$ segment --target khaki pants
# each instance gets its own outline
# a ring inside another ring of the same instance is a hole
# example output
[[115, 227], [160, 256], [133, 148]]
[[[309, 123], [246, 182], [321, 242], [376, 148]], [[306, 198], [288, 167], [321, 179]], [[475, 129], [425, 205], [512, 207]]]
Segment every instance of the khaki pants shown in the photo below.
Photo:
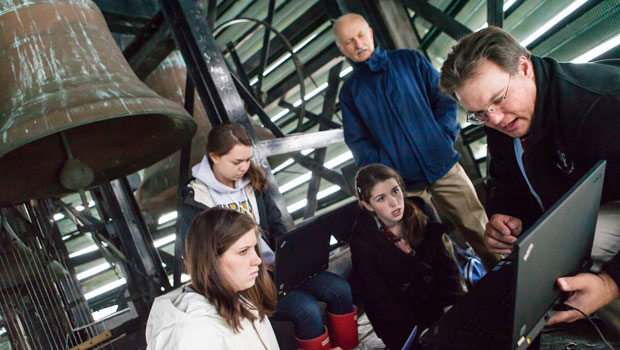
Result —
[[[599, 272], [603, 264], [613, 258], [617, 254], [620, 249], [620, 201], [615, 201], [601, 205], [599, 211], [592, 251], [593, 266], [592, 271]], [[620, 332], [620, 300], [616, 300], [597, 311], [598, 316], [609, 326], [613, 329]]]
[[599, 272], [605, 262], [611, 260], [620, 249], [620, 201], [615, 201], [601, 205], [598, 214], [592, 251], [591, 255], [593, 260], [593, 266], [592, 271]]
[[464, 239], [471, 245], [475, 252], [481, 259], [487, 271], [494, 266], [499, 260], [499, 256], [489, 252], [484, 243], [483, 238], [485, 227], [488, 220], [486, 213], [476, 194], [474, 187], [461, 165], [457, 163], [448, 173], [438, 180], [426, 187], [418, 190], [407, 191], [407, 196], [418, 196], [426, 200], [428, 203], [434, 203], [442, 214], [455, 224], [458, 231], [462, 234]]

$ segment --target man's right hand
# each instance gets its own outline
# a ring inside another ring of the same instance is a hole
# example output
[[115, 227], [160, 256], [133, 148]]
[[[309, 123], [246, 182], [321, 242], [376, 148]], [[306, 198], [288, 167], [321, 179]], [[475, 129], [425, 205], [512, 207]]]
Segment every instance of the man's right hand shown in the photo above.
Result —
[[[561, 290], [569, 293], [569, 297], [566, 299], [565, 303], [576, 308], [589, 315], [610, 302], [620, 298], [620, 288], [606, 272], [600, 274], [582, 273], [572, 277], [563, 277], [558, 279], [557, 283]], [[556, 312], [546, 324], [550, 325], [562, 322], [572, 322], [583, 317], [577, 310]]]
[[494, 214], [486, 225], [486, 228], [484, 234], [484, 242], [485, 244], [491, 252], [506, 255], [511, 253], [513, 244], [516, 241], [522, 230], [522, 223], [520, 219], [510, 216], [502, 214]]

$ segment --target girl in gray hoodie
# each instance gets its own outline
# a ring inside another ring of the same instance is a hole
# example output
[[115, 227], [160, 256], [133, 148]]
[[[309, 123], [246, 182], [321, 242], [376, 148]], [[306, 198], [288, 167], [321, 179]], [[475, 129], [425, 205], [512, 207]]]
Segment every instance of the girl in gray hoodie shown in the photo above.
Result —
[[[266, 178], [262, 170], [252, 161], [253, 145], [251, 137], [242, 125], [237, 123], [228, 123], [215, 126], [209, 133], [206, 152], [201, 162], [192, 168], [193, 179], [188, 185], [184, 194], [184, 204], [181, 211], [181, 235], [185, 235], [186, 229], [197, 214], [205, 208], [217, 206], [226, 207], [251, 216], [263, 230], [267, 237], [261, 237], [258, 243], [264, 262], [269, 266], [273, 267], [275, 256], [269, 244], [269, 237], [286, 233], [281, 214], [271, 197], [264, 192], [267, 185]], [[335, 274], [325, 271], [278, 300], [276, 313], [273, 318], [292, 320], [295, 324], [295, 332], [298, 349], [330, 349], [331, 345], [349, 349], [357, 346], [357, 309], [353, 306], [350, 286], [344, 279]], [[329, 330], [323, 325], [321, 310], [316, 300], [326, 301]]]

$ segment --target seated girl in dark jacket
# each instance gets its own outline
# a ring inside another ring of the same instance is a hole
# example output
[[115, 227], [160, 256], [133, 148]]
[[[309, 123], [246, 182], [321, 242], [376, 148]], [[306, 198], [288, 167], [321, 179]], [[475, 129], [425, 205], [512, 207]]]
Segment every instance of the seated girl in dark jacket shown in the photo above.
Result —
[[371, 164], [358, 171], [356, 178], [356, 190], [360, 206], [350, 242], [355, 279], [368, 317], [377, 334], [391, 350], [400, 349], [415, 325], [423, 329], [428, 327], [443, 314], [444, 308], [454, 303], [461, 290], [459, 286], [459, 270], [454, 260], [449, 257], [442, 240], [446, 227], [428, 219], [432, 212], [421, 198], [414, 197], [410, 200], [404, 200], [403, 194], [404, 182], [398, 173], [389, 167], [379, 164]]

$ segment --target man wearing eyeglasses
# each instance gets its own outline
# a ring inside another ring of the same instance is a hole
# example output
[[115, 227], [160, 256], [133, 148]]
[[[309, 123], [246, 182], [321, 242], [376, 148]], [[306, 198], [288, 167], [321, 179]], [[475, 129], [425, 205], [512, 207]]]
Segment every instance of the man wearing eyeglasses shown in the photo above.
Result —
[[[617, 251], [620, 247], [620, 59], [597, 64], [582, 64], [560, 63], [553, 59], [534, 56], [509, 34], [496, 27], [490, 27], [462, 38], [454, 47], [444, 62], [439, 85], [442, 91], [460, 103], [467, 112], [468, 122], [475, 124], [484, 124], [491, 161], [489, 171], [493, 181], [493, 186], [487, 206], [490, 220], [485, 231], [485, 243], [493, 253], [509, 254], [518, 235], [532, 224], [600, 159], [607, 159], [607, 169], [592, 255], [596, 269], [603, 265], [601, 273], [588, 273], [558, 279], [558, 284], [562, 290], [572, 293], [566, 303], [589, 314], [620, 297], [620, 255]], [[549, 323], [570, 322], [582, 317], [575, 310], [556, 313]]]
[[361, 15], [347, 14], [337, 19], [333, 26], [335, 41], [340, 51], [349, 59], [354, 71], [343, 85], [339, 93], [345, 140], [352, 152], [358, 168], [373, 163], [381, 163], [397, 170], [404, 179], [409, 195], [421, 196], [428, 201], [432, 197], [439, 211], [454, 223], [458, 230], [473, 248], [488, 269], [497, 263], [497, 256], [489, 252], [483, 241], [483, 232], [488, 219], [471, 182], [464, 170], [458, 163], [459, 157], [453, 146], [460, 130], [456, 117], [456, 104], [446, 96], [440, 93], [438, 87], [439, 74], [427, 59], [414, 50], [401, 50], [387, 51], [374, 45], [372, 29]]

